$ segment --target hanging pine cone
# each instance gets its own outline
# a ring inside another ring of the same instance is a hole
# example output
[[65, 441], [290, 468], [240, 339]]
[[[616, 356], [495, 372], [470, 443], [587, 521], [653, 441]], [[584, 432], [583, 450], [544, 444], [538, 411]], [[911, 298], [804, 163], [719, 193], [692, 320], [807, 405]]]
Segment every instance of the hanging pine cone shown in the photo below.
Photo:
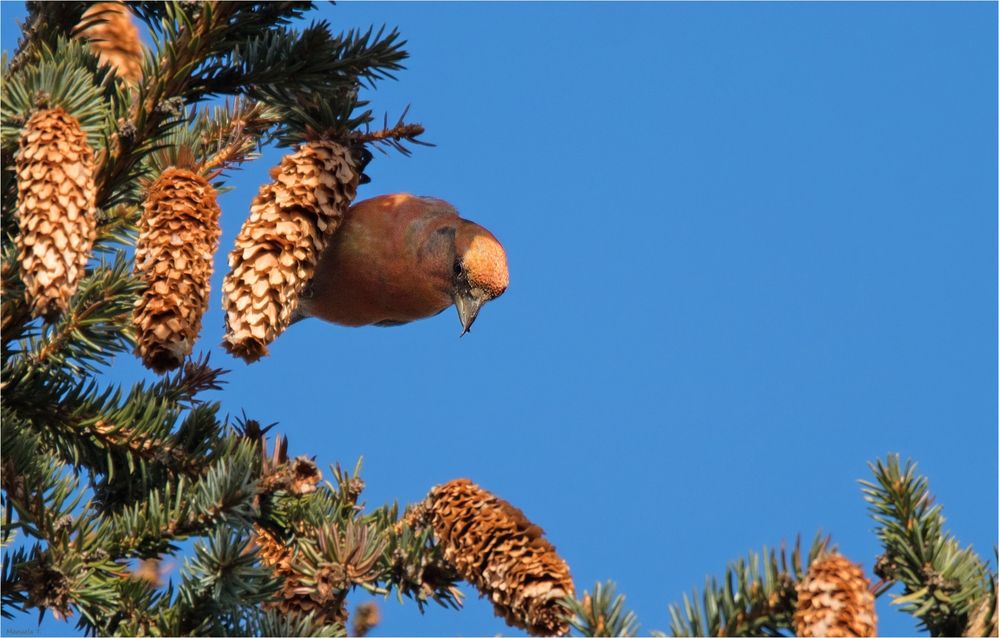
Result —
[[569, 629], [565, 609], [558, 603], [561, 598], [574, 596], [574, 585], [567, 565], [554, 548], [543, 536], [543, 530], [529, 521], [520, 510], [466, 479], [458, 479], [432, 489], [424, 504], [424, 515], [444, 550], [444, 557], [463, 577], [493, 602], [496, 615], [504, 618], [509, 625], [519, 627], [537, 636], [564, 635]]
[[226, 314], [226, 333], [223, 345], [230, 352], [251, 363], [267, 353], [267, 347], [290, 323], [302, 289], [311, 278], [318, 258], [356, 194], [359, 173], [349, 150], [335, 142], [315, 141], [304, 145], [295, 153], [285, 156], [271, 174], [274, 181], [263, 186], [251, 205], [251, 214], [241, 229], [229, 258], [230, 271], [223, 284], [223, 303]]
[[797, 586], [798, 602], [794, 616], [795, 634], [800, 637], [837, 636], [849, 636], [864, 637], [877, 635], [877, 619], [874, 604], [874, 597], [869, 588], [869, 583], [861, 568], [839, 554], [829, 554], [812, 562], [806, 577]]
[[89, 40], [92, 48], [98, 55], [102, 64], [111, 66], [119, 76], [131, 82], [137, 82], [141, 77], [141, 63], [143, 51], [138, 29], [127, 6], [120, 2], [99, 2], [90, 6], [82, 16], [82, 21], [99, 20], [78, 33], [78, 36]]
[[161, 373], [179, 366], [190, 353], [200, 331], [203, 314], [207, 308], [214, 255], [220, 235], [219, 219], [220, 213], [215, 190], [206, 179], [186, 169], [172, 167], [165, 170], [150, 187], [139, 224], [140, 233], [136, 247], [135, 272], [148, 286], [136, 303], [132, 320], [136, 331], [136, 352], [147, 367]]
[[27, 122], [20, 136], [16, 165], [18, 194], [17, 213], [19, 228], [16, 244], [19, 252], [20, 273], [33, 317], [44, 316], [50, 318], [65, 310], [83, 274], [96, 235], [94, 167], [93, 152], [78, 121], [60, 107], [37, 111]]

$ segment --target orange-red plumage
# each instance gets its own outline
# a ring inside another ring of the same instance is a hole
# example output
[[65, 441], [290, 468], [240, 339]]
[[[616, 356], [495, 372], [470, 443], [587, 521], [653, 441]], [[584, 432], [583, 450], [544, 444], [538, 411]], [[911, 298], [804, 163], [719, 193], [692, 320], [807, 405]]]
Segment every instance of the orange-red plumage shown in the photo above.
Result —
[[351, 207], [317, 264], [315, 274], [300, 303], [301, 314], [348, 326], [400, 324], [437, 314], [453, 304], [457, 306], [463, 327], [466, 332], [483, 304], [503, 293], [509, 284], [506, 257], [501, 245], [489, 231], [472, 222], [462, 219], [451, 205], [439, 199], [398, 194], [377, 197], [360, 202]]

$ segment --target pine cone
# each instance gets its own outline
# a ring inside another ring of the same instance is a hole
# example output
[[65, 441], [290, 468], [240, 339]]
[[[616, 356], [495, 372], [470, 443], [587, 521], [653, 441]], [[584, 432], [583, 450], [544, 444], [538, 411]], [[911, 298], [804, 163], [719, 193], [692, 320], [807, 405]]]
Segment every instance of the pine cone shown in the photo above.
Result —
[[254, 525], [255, 541], [258, 548], [258, 554], [263, 564], [273, 569], [278, 576], [287, 577], [294, 574], [292, 567], [293, 551], [265, 529], [258, 525]]
[[202, 316], [207, 308], [214, 255], [220, 235], [219, 219], [220, 209], [216, 201], [217, 193], [206, 179], [186, 169], [172, 167], [165, 170], [150, 187], [139, 226], [140, 233], [136, 247], [135, 272], [148, 286], [136, 303], [133, 318], [136, 334], [136, 352], [147, 367], [161, 373], [179, 366], [191, 352], [201, 328]]
[[351, 635], [357, 638], [363, 638], [374, 628], [379, 624], [381, 619], [379, 609], [376, 603], [369, 601], [358, 605], [355, 609], [351, 624], [352, 630]]
[[559, 603], [560, 598], [574, 596], [574, 585], [567, 565], [554, 548], [543, 536], [543, 530], [529, 521], [520, 510], [466, 479], [458, 479], [432, 489], [425, 502], [426, 516], [444, 550], [444, 557], [462, 576], [493, 602], [496, 615], [504, 618], [509, 625], [524, 629], [533, 635], [563, 635], [568, 632], [567, 613]]
[[162, 572], [159, 559], [142, 559], [139, 563], [138, 567], [130, 574], [130, 577], [136, 580], [144, 582], [154, 588], [163, 587]]
[[84, 272], [96, 234], [95, 210], [94, 154], [78, 121], [60, 107], [37, 111], [27, 122], [20, 136], [16, 164], [18, 195], [17, 212], [19, 231], [16, 243], [19, 252], [20, 270], [32, 316], [52, 317], [65, 310]]
[[230, 271], [223, 284], [223, 303], [226, 313], [226, 334], [223, 345], [230, 352], [251, 363], [267, 353], [267, 347], [290, 323], [302, 289], [311, 278], [317, 261], [329, 238], [338, 227], [346, 210], [355, 196], [359, 178], [353, 157], [348, 149], [334, 142], [316, 141], [306, 144], [293, 154], [287, 155], [271, 173], [274, 181], [262, 187], [251, 206], [251, 214], [241, 229], [229, 258]]
[[48, 552], [43, 552], [38, 558], [29, 562], [20, 568], [22, 570], [20, 575], [26, 589], [26, 596], [28, 605], [43, 611], [48, 610], [56, 620], [64, 621], [73, 615], [73, 605], [76, 594], [74, 584], [63, 573], [51, 564], [51, 558]]
[[143, 53], [139, 32], [126, 5], [120, 2], [99, 2], [90, 6], [82, 16], [82, 21], [92, 20], [100, 20], [79, 32], [78, 37], [89, 40], [92, 48], [98, 55], [102, 64], [111, 66], [119, 76], [131, 82], [137, 82], [141, 77], [141, 64]]
[[984, 637], [997, 638], [999, 635], [999, 623], [997, 623], [997, 616], [999, 616], [999, 609], [997, 609], [997, 601], [995, 596], [986, 594], [980, 604], [969, 614], [969, 618], [967, 626], [964, 632], [964, 636], [973, 637]]
[[851, 636], [864, 637], [877, 635], [877, 619], [874, 604], [874, 597], [869, 588], [869, 582], [860, 567], [838, 554], [829, 554], [812, 562], [806, 577], [797, 586], [798, 602], [794, 616], [795, 634], [800, 637], [839, 636]]
[[275, 575], [283, 580], [279, 601], [270, 605], [287, 615], [315, 613], [315, 621], [322, 625], [345, 625], [348, 615], [343, 592], [323, 582], [322, 574], [317, 574], [315, 580], [319, 581], [316, 587], [304, 586], [302, 575], [294, 568], [294, 551], [260, 526], [254, 525], [255, 542], [259, 549], [258, 555], [262, 563], [272, 569]]

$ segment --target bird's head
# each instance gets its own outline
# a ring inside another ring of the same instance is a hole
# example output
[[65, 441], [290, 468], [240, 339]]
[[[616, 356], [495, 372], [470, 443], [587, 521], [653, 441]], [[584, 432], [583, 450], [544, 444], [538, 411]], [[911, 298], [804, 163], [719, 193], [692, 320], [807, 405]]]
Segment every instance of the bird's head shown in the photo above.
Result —
[[482, 306], [487, 302], [503, 294], [509, 283], [506, 255], [503, 247], [489, 231], [474, 223], [466, 220], [460, 220], [455, 235], [456, 256], [454, 266], [454, 302], [463, 328], [462, 335], [466, 334], [475, 320]]

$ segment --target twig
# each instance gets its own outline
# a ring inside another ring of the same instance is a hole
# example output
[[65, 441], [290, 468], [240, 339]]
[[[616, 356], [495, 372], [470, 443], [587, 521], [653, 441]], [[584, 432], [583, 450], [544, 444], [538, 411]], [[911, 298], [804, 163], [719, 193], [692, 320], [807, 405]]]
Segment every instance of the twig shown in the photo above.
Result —
[[[99, 299], [90, 304], [79, 312], [74, 311], [70, 313], [62, 328], [40, 349], [29, 356], [26, 362], [29, 368], [36, 369], [43, 366], [48, 358], [60, 349], [63, 343], [71, 337], [90, 315], [100, 309], [106, 304], [114, 300], [114, 295], [106, 294]], [[114, 318], [123, 320], [127, 315], [123, 315]]]
[[354, 133], [350, 137], [357, 142], [379, 142], [389, 140], [402, 140], [402, 139], [416, 143], [427, 144], [414, 139], [425, 132], [425, 128], [419, 124], [405, 124], [401, 122], [390, 128], [385, 128], [374, 132]]

